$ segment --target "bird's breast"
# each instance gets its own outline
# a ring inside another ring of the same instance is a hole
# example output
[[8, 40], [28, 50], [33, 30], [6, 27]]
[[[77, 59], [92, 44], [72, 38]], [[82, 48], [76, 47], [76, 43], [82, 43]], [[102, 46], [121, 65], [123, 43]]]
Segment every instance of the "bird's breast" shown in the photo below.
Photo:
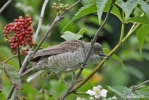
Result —
[[50, 56], [48, 59], [49, 69], [53, 70], [59, 72], [57, 71], [62, 72], [71, 72], [76, 70], [79, 69], [80, 65], [84, 60], [85, 56], [83, 50], [80, 48], [79, 47], [76, 51], [72, 52], [66, 52], [61, 54]]

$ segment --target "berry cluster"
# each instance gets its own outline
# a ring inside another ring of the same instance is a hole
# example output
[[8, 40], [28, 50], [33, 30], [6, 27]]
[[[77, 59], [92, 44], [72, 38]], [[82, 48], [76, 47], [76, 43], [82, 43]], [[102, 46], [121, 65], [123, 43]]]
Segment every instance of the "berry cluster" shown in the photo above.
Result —
[[68, 9], [69, 5], [67, 4], [63, 5], [65, 4], [60, 3], [60, 2], [59, 0], [58, 5], [55, 3], [53, 3], [52, 8], [56, 9], [58, 13], [59, 14], [63, 12], [61, 11], [66, 11]]
[[4, 30], [3, 31], [4, 36], [6, 41], [8, 41], [10, 43], [10, 47], [13, 51], [14, 56], [16, 54], [17, 54], [19, 48], [21, 54], [27, 54], [27, 53], [29, 49], [29, 47], [32, 47], [34, 45], [33, 38], [32, 39], [34, 29], [33, 28], [31, 25], [32, 24], [32, 20], [30, 16], [28, 14], [27, 16], [26, 14], [25, 19], [21, 16], [20, 15], [19, 19], [14, 19], [14, 22], [12, 23], [10, 23], [6, 25]]

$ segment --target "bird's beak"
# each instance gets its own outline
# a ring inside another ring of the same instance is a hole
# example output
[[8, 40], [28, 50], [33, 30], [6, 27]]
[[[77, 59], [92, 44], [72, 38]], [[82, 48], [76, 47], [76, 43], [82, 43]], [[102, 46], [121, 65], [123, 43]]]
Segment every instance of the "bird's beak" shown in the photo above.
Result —
[[104, 53], [100, 53], [99, 56], [103, 57], [101, 58], [109, 59], [109, 56], [105, 55]]

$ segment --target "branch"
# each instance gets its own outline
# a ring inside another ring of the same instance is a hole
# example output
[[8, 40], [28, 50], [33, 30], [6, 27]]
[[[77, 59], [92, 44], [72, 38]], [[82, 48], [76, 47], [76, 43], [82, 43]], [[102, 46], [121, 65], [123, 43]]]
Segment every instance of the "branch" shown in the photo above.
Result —
[[[106, 22], [113, 7], [113, 5], [116, 0], [113, 0], [111, 3], [110, 7], [103, 22], [102, 24], [97, 31], [91, 43], [91, 47], [86, 58], [83, 63], [81, 68], [80, 69], [78, 73], [74, 79], [71, 84], [68, 88], [69, 89], [65, 92], [64, 96], [63, 94], [60, 98], [57, 99], [64, 100], [66, 96], [75, 91], [77, 88], [76, 88], [72, 90], [72, 89], [77, 82], [77, 81], [81, 74], [88, 60], [94, 45], [97, 39], [98, 35], [101, 31]], [[82, 86], [85, 82], [81, 85], [79, 86]]]
[[[77, 4], [82, 0], [78, 0], [78, 1], [74, 3], [74, 4], [69, 7], [67, 11], [65, 11], [58, 16], [56, 16], [56, 17], [52, 24], [48, 30], [45, 34], [36, 48], [33, 53], [34, 55], [36, 53], [43, 42], [47, 36], [51, 31], [58, 21], [62, 20], [64, 18], [63, 15]], [[45, 7], [48, 2], [48, 0], [45, 0], [44, 4], [43, 5], [40, 17], [40, 20], [39, 21], [37, 30], [35, 34], [34, 40], [36, 40], [37, 37], [41, 27], [40, 23], [41, 25], [42, 23], [42, 21], [43, 15], [45, 11]], [[25, 67], [27, 66], [28, 62], [28, 58], [30, 57], [32, 50], [33, 49], [30, 49], [28, 54], [25, 58], [21, 68], [19, 72], [20, 76], [21, 75]], [[9, 94], [9, 98], [7, 99], [10, 99], [12, 94], [14, 90], [13, 87], [15, 86], [13, 86]], [[15, 96], [13, 97], [16, 97], [17, 91], [16, 89], [15, 91]]]
[[46, 6], [49, 0], [45, 0], [45, 1], [42, 8], [40, 18], [38, 24], [38, 26], [36, 32], [34, 36], [34, 40], [35, 42], [40, 31], [42, 23], [42, 21], [44, 14]]
[[[37, 37], [41, 28], [42, 23], [42, 19], [45, 11], [46, 6], [49, 0], [45, 0], [42, 7], [40, 18], [37, 29], [36, 30], [36, 34], [35, 32], [34, 39], [32, 40], [36, 41], [37, 39]], [[21, 74], [27, 65], [28, 64], [28, 60], [31, 54], [32, 50], [33, 49], [30, 49], [27, 56], [25, 58], [22, 64], [22, 66], [19, 71], [19, 75], [21, 75]], [[11, 98], [12, 94], [14, 91], [15, 88], [14, 100], [17, 95], [17, 88], [16, 90], [14, 84], [11, 89], [7, 98], [7, 100]]]
[[65, 11], [59, 15], [57, 16], [56, 17], [53, 22], [49, 29], [48, 30], [43, 37], [34, 51], [33, 54], [35, 54], [38, 50], [41, 45], [47, 36], [51, 31], [58, 21], [60, 21], [64, 18], [63, 15], [72, 8], [80, 2], [82, 0], [78, 0], [78, 1], [74, 3], [74, 4], [69, 7], [67, 11]]
[[13, 55], [13, 56], [8, 58], [2, 62], [0, 62], [0, 66], [1, 65], [5, 63], [15, 57], [19, 55]]
[[[38, 26], [36, 30], [36, 32], [34, 36], [34, 39], [32, 39], [36, 42], [38, 34], [39, 34], [41, 28], [42, 22], [42, 18], [43, 18], [46, 6], [49, 0], [45, 0], [43, 4], [41, 12], [40, 17], [38, 24]], [[32, 50], [33, 49], [30, 49], [27, 56], [25, 58], [22, 65], [21, 70], [20, 68], [19, 74], [21, 74], [26, 66], [27, 66], [29, 57], [30, 57]]]
[[10, 4], [12, 0], [8, 0], [3, 6], [0, 10], [0, 13], [2, 13], [6, 7]]
[[145, 84], [149, 82], [149, 80], [145, 81], [137, 85], [133, 86], [130, 87], [131, 90], [130, 91], [127, 95], [125, 99], [123, 100], [128, 100], [128, 99], [132, 93], [136, 91], [136, 89]]

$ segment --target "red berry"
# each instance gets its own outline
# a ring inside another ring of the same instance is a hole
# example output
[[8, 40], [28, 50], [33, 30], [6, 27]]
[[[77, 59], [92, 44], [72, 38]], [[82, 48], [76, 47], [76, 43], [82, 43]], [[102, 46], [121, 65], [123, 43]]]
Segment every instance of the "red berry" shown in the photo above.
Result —
[[25, 19], [27, 20], [26, 21], [28, 22], [32, 20], [30, 17]]
[[18, 22], [18, 19], [14, 19], [14, 22]]
[[20, 22], [25, 22], [25, 19], [19, 19]]
[[11, 39], [7, 41], [10, 43], [12, 43]]
[[10, 46], [11, 49], [14, 49], [14, 46]]
[[13, 55], [16, 55], [18, 53], [15, 51], [14, 50]]
[[20, 31], [17, 31], [14, 33], [19, 34], [20, 34]]
[[29, 18], [31, 16], [27, 15], [26, 14], [25, 18]]
[[15, 43], [14, 46], [14, 48], [17, 48], [18, 47], [18, 43]]

